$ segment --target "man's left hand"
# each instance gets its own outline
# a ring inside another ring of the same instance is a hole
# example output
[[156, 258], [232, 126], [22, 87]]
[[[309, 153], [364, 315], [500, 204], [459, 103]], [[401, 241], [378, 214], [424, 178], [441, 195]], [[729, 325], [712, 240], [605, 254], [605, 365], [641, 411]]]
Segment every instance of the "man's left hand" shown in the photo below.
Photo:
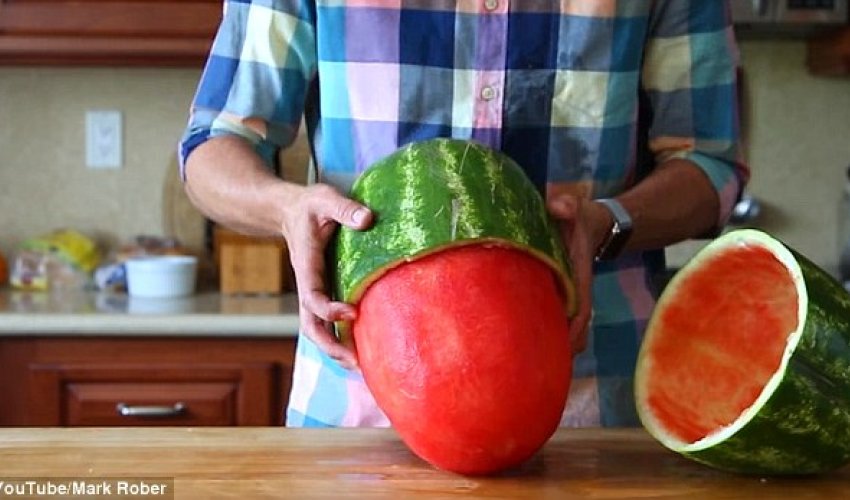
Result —
[[570, 332], [574, 356], [583, 351], [587, 345], [588, 328], [592, 312], [592, 270], [595, 253], [613, 222], [607, 210], [588, 199], [570, 194], [561, 193], [550, 196], [547, 202], [547, 208], [550, 213], [559, 223], [559, 230], [571, 263], [578, 304], [577, 314], [570, 319]]

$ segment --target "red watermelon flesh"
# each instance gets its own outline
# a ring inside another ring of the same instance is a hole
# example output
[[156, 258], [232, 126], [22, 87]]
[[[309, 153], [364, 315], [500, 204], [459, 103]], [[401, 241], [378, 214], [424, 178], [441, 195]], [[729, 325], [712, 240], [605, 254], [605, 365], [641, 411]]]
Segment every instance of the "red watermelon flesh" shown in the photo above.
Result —
[[[797, 329], [798, 294], [793, 280], [786, 267], [766, 248], [757, 246], [740, 246], [724, 249], [677, 284], [675, 303], [663, 305], [651, 348], [651, 361], [648, 365], [648, 406], [667, 432], [686, 443], [692, 443], [733, 422], [754, 403], [768, 381], [780, 366], [788, 335]], [[689, 336], [684, 342], [681, 335]]]
[[369, 287], [360, 301], [358, 317], [352, 327], [363, 375], [376, 400], [404, 442], [415, 453], [438, 468], [464, 474], [488, 474], [518, 465], [536, 453], [555, 432], [565, 405], [571, 377], [571, 351], [564, 302], [551, 267], [521, 250], [489, 245], [477, 244], [449, 248], [393, 268]]

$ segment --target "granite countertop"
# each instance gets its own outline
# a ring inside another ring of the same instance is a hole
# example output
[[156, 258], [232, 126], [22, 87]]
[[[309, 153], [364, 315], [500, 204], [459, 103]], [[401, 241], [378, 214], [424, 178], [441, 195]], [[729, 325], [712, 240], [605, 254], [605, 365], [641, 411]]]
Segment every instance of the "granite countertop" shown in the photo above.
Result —
[[295, 293], [263, 296], [222, 295], [216, 292], [201, 292], [188, 297], [161, 299], [130, 297], [126, 293], [81, 291], [27, 292], [0, 288], [0, 336], [65, 335], [121, 336], [126, 335], [174, 336], [247, 335], [269, 337], [293, 337], [298, 333], [298, 303]]

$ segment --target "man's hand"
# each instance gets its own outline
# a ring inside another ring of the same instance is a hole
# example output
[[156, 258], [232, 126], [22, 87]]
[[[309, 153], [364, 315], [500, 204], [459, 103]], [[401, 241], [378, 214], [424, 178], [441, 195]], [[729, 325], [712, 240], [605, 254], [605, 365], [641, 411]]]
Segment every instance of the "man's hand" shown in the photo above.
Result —
[[612, 222], [611, 218], [606, 209], [587, 199], [569, 194], [555, 194], [547, 200], [547, 209], [559, 222], [559, 229], [570, 260], [573, 267], [573, 277], [578, 297], [578, 312], [570, 321], [570, 332], [574, 356], [583, 351], [587, 345], [588, 328], [592, 312], [592, 270], [594, 255]]
[[304, 186], [284, 181], [270, 171], [248, 141], [236, 136], [226, 135], [212, 138], [194, 150], [186, 162], [186, 192], [195, 205], [209, 218], [246, 234], [285, 236], [297, 282], [301, 330], [321, 349], [347, 369], [356, 367], [357, 361], [353, 346], [342, 346], [330, 330], [330, 322], [354, 319], [357, 310], [349, 304], [331, 301], [326, 291], [324, 251], [338, 224], [343, 224], [354, 229], [364, 229], [371, 225], [372, 215], [368, 209], [342, 195], [329, 185], [319, 184]]
[[352, 321], [356, 315], [356, 308], [347, 303], [332, 301], [328, 295], [325, 279], [325, 249], [338, 224], [360, 230], [368, 228], [372, 222], [372, 213], [365, 207], [345, 197], [329, 185], [318, 184], [307, 187], [300, 191], [284, 218], [282, 230], [288, 245], [291, 261], [296, 278], [299, 301], [299, 314], [302, 333], [308, 337], [324, 352], [346, 369], [357, 368], [357, 360], [353, 345], [342, 345], [330, 329], [332, 321]]

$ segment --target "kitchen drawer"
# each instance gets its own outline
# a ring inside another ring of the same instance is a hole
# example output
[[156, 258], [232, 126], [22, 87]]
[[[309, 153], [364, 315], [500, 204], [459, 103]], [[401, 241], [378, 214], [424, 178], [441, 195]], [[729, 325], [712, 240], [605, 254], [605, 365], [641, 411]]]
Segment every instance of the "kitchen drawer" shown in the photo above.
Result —
[[[290, 390], [296, 338], [252, 338], [247, 331], [245, 335], [230, 337], [178, 337], [146, 336], [76, 337], [0, 336], [0, 426], [136, 426], [168, 425], [241, 426], [278, 426], [282, 424]], [[116, 406], [120, 403], [130, 406], [150, 406], [170, 408], [181, 402], [185, 408], [178, 414], [152, 417], [119, 415]]]
[[269, 363], [199, 364], [175, 365], [171, 364], [121, 365], [91, 363], [30, 365], [30, 401], [40, 401], [39, 405], [31, 409], [36, 425], [89, 426], [147, 426], [168, 425], [205, 426], [268, 425], [267, 417], [273, 405], [269, 398], [270, 390], [277, 375], [275, 366]]
[[236, 425], [236, 397], [238, 386], [232, 382], [211, 383], [104, 383], [74, 382], [66, 385], [63, 400], [64, 424], [70, 426], [170, 426], [178, 425], [199, 426], [221, 426]]

